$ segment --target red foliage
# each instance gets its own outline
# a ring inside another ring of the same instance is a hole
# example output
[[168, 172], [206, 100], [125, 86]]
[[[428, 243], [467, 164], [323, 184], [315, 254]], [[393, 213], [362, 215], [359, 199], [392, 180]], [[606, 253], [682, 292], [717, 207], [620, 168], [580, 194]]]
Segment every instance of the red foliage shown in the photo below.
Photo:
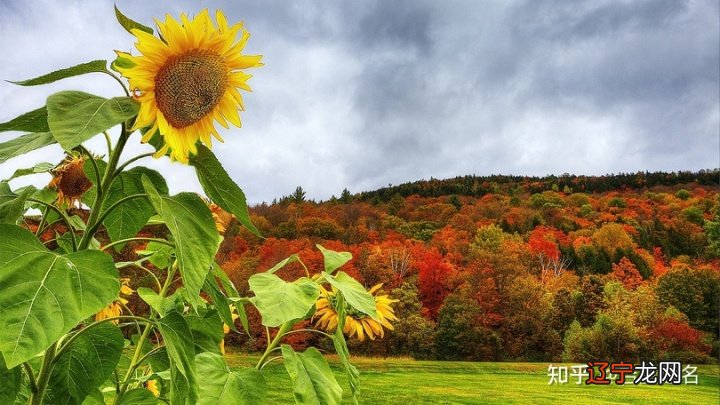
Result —
[[429, 318], [434, 319], [436, 318], [440, 307], [450, 291], [449, 286], [449, 282], [453, 272], [452, 266], [444, 260], [438, 249], [425, 250], [419, 255], [415, 257], [415, 266], [418, 270], [419, 295], [423, 305], [423, 309]]
[[653, 328], [650, 332], [651, 339], [655, 341], [661, 351], [689, 351], [710, 354], [711, 346], [703, 342], [701, 332], [691, 327], [687, 322], [672, 318], [666, 318]]
[[627, 257], [623, 257], [618, 264], [612, 264], [612, 270], [611, 276], [615, 279], [623, 283], [626, 288], [632, 291], [642, 284], [643, 279], [636, 267]]

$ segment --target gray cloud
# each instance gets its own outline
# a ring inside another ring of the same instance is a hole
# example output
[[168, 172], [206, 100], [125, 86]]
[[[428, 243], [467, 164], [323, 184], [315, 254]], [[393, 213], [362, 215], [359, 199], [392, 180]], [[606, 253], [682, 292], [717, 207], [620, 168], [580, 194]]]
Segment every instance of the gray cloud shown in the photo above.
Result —
[[[538, 175], [566, 173], [591, 174], [643, 170], [679, 170], [717, 167], [720, 147], [720, 33], [716, 1], [542, 1], [486, 2], [464, 1], [368, 1], [353, 2], [295, 1], [202, 2], [202, 7], [223, 8], [230, 20], [244, 20], [252, 35], [247, 52], [264, 54], [265, 67], [252, 71], [254, 93], [247, 95], [242, 129], [223, 132], [226, 143], [213, 148], [253, 202], [268, 201], [302, 185], [312, 198], [325, 199], [346, 187], [355, 192], [422, 178], [501, 173]], [[0, 46], [3, 50], [0, 79], [20, 79], [88, 60], [112, 57], [111, 49], [131, 49], [133, 40], [114, 21], [111, 3], [82, 1], [70, 2], [35, 1], [0, 3]], [[101, 77], [66, 81], [43, 89], [0, 85], [0, 122], [39, 105], [50, 93], [71, 87], [107, 96], [117, 94], [113, 82]], [[196, 3], [187, 1], [166, 3], [131, 0], [118, 4], [127, 14], [150, 25], [152, 17], [198, 10]], [[161, 161], [146, 161], [168, 175], [172, 192], [200, 189], [189, 168]], [[0, 166], [0, 178], [23, 166], [24, 158], [12, 160]], [[60, 150], [44, 150], [33, 154], [43, 159], [59, 159]], [[134, 145], [128, 154], [147, 150], [141, 145]]]

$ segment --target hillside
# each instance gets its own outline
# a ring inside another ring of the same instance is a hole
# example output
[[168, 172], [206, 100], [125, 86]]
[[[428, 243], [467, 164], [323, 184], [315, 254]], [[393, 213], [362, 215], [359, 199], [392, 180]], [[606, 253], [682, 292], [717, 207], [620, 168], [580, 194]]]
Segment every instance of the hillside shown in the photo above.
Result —
[[[321, 255], [313, 246], [318, 243], [332, 249], [352, 252], [354, 260], [343, 268], [367, 286], [384, 283], [383, 291], [399, 301], [394, 304], [400, 321], [382, 343], [370, 346], [356, 341], [356, 349], [366, 354], [405, 355], [428, 358], [478, 360], [555, 360], [586, 361], [592, 358], [632, 360], [670, 358], [707, 363], [718, 351], [718, 300], [720, 296], [720, 227], [718, 223], [718, 170], [696, 172], [623, 174], [598, 177], [466, 177], [415, 182], [352, 195], [346, 191], [327, 202], [305, 201], [302, 189], [276, 203], [251, 208], [253, 221], [267, 239], [262, 240], [242, 230], [227, 214], [217, 212], [219, 222], [228, 229], [217, 260], [241, 290], [247, 290], [247, 278], [297, 252], [312, 273], [321, 269]], [[294, 277], [305, 273], [300, 265], [294, 264], [280, 271], [280, 276]], [[262, 346], [261, 335], [236, 341], [251, 348]], [[318, 338], [297, 333], [295, 344]]]

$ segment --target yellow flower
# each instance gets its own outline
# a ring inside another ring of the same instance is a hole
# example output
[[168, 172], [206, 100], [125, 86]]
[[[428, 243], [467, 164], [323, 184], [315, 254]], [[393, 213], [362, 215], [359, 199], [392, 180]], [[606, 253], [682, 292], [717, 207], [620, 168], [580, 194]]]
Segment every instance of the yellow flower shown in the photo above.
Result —
[[[95, 314], [95, 320], [98, 321], [104, 319], [116, 317], [120, 316], [122, 313], [122, 305], [126, 305], [129, 301], [123, 297], [119, 297], [118, 300], [114, 301], [104, 308]], [[121, 278], [121, 284], [120, 293], [124, 295], [128, 296], [132, 295], [135, 291], [129, 287], [130, 278]], [[112, 323], [117, 324], [119, 323], [118, 320], [113, 320]]]
[[248, 33], [241, 23], [229, 26], [223, 13], [219, 9], [216, 13], [217, 27], [205, 9], [191, 20], [184, 12], [178, 21], [168, 14], [164, 22], [155, 20], [160, 32], [161, 39], [138, 29], [131, 30], [137, 39], [136, 46], [142, 55], [138, 56], [117, 52], [120, 56], [129, 60], [134, 66], [118, 69], [129, 81], [131, 90], [141, 106], [133, 129], [150, 127], [143, 137], [143, 142], [148, 142], [158, 130], [165, 143], [155, 156], [160, 157], [169, 151], [172, 159], [187, 163], [189, 155], [197, 152], [197, 141], [211, 147], [211, 135], [222, 141], [214, 125], [214, 120], [227, 129], [229, 122], [240, 128], [241, 124], [238, 109], [245, 110], [239, 89], [252, 91], [247, 82], [251, 75], [244, 73], [242, 69], [262, 66], [261, 55], [245, 55], [241, 53], [249, 37]]
[[[384, 337], [384, 328], [390, 330], [394, 329], [390, 321], [396, 321], [397, 319], [391, 306], [392, 302], [397, 302], [397, 300], [390, 299], [387, 295], [374, 295], [380, 289], [383, 284], [378, 284], [369, 290], [369, 294], [373, 294], [375, 299], [378, 321], [364, 314], [349, 307], [347, 308], [343, 332], [350, 337], [356, 335], [360, 341], [364, 341], [365, 335], [372, 340], [377, 336]], [[328, 291], [322, 288], [320, 297], [316, 304], [315, 321], [316, 326], [327, 331], [332, 332], [337, 328], [338, 322], [338, 315], [335, 308], [335, 291]]]
[[86, 158], [82, 156], [75, 156], [69, 155], [53, 171], [53, 177], [48, 187], [55, 189], [57, 192], [57, 203], [62, 207], [70, 207], [79, 202], [83, 194], [91, 188], [93, 184], [87, 177], [83, 169]]
[[147, 380], [145, 384], [146, 389], [150, 391], [155, 397], [159, 397], [159, 389], [156, 380]]
[[[223, 338], [220, 343], [220, 348], [221, 354], [225, 355], [225, 342]], [[224, 334], [228, 334], [229, 333], [231, 329], [230, 328], [227, 324], [223, 323], [223, 330]], [[239, 315], [233, 312], [231, 315], [233, 321], [237, 320], [238, 319]]]

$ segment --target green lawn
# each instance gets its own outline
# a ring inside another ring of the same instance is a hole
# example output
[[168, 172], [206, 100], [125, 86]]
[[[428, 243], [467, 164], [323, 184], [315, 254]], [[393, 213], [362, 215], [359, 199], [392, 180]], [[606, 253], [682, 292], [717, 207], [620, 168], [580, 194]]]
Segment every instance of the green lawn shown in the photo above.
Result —
[[[416, 361], [408, 359], [384, 359], [354, 358], [354, 362], [361, 372], [361, 404], [414, 404], [545, 403], [559, 403], [565, 401], [600, 404], [637, 403], [670, 404], [720, 404], [720, 368], [716, 366], [698, 366], [698, 385], [656, 386], [627, 384], [622, 386], [595, 386], [577, 385], [572, 381], [563, 385], [548, 385], [547, 363], [489, 363]], [[263, 369], [269, 390], [268, 402], [274, 404], [293, 403], [289, 379], [281, 362], [274, 362]], [[234, 368], [254, 364], [259, 357], [235, 353], [228, 355], [230, 364]], [[345, 391], [345, 403], [350, 403], [347, 381], [336, 358], [329, 355], [329, 359], [338, 380]]]

